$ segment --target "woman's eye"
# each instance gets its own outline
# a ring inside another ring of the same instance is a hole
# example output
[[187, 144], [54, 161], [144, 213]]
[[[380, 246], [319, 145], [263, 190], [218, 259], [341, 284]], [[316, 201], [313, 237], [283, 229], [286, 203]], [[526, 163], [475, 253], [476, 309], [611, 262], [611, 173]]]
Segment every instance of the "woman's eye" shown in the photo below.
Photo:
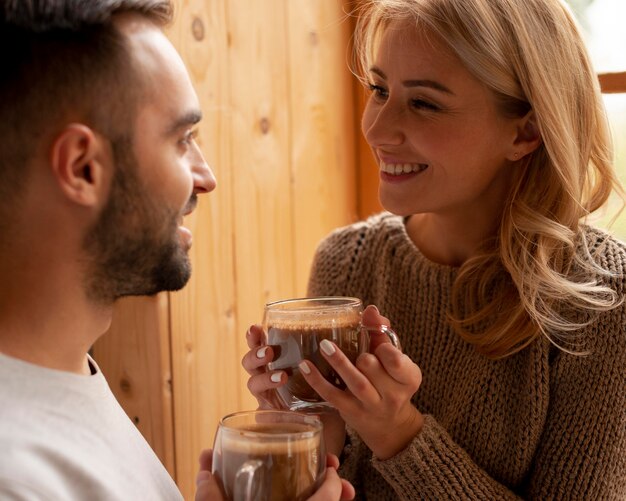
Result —
[[411, 101], [411, 105], [412, 107], [420, 110], [433, 111], [439, 111], [440, 109], [438, 106], [431, 103], [423, 100], [421, 99], [412, 99]]
[[383, 99], [388, 97], [388, 91], [384, 88], [381, 86], [374, 84], [369, 84], [369, 89], [376, 98]]

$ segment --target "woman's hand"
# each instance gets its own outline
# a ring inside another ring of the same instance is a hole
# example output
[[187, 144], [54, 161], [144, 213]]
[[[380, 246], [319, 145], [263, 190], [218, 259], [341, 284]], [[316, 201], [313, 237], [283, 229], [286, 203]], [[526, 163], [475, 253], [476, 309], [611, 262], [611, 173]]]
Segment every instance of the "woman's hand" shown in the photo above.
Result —
[[[250, 376], [247, 385], [249, 390], [258, 401], [260, 409], [287, 409], [274, 390], [287, 383], [288, 377], [284, 371], [268, 371], [267, 364], [273, 360], [274, 353], [272, 347], [264, 344], [264, 333], [262, 327], [258, 325], [252, 325], [245, 336], [250, 350], [242, 359], [242, 365]], [[345, 424], [337, 412], [330, 410], [319, 415], [324, 425], [324, 434], [327, 450], [335, 454], [340, 454], [345, 440]]]
[[[351, 426], [379, 459], [387, 459], [402, 451], [421, 430], [423, 423], [423, 416], [411, 403], [411, 398], [419, 388], [421, 381], [421, 372], [418, 366], [407, 356], [388, 342], [384, 342], [381, 336], [377, 336], [372, 345], [372, 353], [363, 354], [356, 360], [356, 368], [334, 343], [327, 340], [322, 341], [321, 345], [323, 356], [348, 386], [346, 391], [340, 390], [325, 380], [313, 364], [308, 361], [302, 361], [300, 368], [307, 381], [322, 397], [336, 408], [345, 422]], [[389, 325], [388, 320], [381, 316], [375, 307], [369, 305], [363, 315], [363, 323], [368, 326]]]
[[242, 358], [242, 365], [246, 371], [250, 376], [247, 383], [248, 389], [257, 400], [259, 404], [259, 409], [285, 409], [285, 406], [279, 398], [276, 389], [286, 383], [288, 378], [284, 371], [268, 371], [267, 364], [273, 360], [274, 354], [272, 347], [264, 344], [264, 333], [261, 325], [252, 325], [246, 334], [246, 340], [250, 351]]

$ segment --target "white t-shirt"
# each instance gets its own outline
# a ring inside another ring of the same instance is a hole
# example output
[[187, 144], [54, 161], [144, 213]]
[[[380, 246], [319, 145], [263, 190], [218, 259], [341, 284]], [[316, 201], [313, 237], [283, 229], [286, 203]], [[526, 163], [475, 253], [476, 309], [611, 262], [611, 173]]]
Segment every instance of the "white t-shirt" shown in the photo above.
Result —
[[96, 373], [90, 376], [48, 369], [0, 354], [0, 500], [125, 500], [181, 500], [182, 496], [168, 473], [137, 429], [119, 405], [97, 365], [91, 360]]

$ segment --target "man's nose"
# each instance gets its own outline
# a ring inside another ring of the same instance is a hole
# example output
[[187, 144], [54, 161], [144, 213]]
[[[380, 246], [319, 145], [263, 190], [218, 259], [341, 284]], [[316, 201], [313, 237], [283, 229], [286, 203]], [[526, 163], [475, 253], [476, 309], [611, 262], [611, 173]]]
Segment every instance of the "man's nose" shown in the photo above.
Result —
[[216, 188], [216, 179], [211, 169], [208, 165], [199, 149], [197, 149], [197, 154], [193, 162], [192, 169], [193, 185], [194, 193], [208, 193], [212, 191]]

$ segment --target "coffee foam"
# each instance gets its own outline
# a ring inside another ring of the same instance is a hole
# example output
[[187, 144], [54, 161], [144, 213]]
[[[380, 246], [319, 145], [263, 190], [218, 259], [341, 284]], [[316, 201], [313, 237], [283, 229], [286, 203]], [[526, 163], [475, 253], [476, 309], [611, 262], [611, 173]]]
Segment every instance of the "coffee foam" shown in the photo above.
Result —
[[[260, 428], [255, 428], [251, 427], [239, 430], [233, 429], [229, 429], [222, 433], [221, 439], [222, 443], [222, 449], [227, 449], [232, 452], [255, 455], [280, 454], [284, 455], [303, 452], [318, 449], [320, 445], [320, 434], [295, 438], [291, 437], [281, 440], [281, 434], [314, 432], [310, 428], [299, 425], [280, 423], [280, 433], [267, 432], [267, 425]], [[263, 435], [263, 439], [259, 438]]]
[[281, 314], [272, 314], [267, 323], [269, 328], [274, 328], [286, 330], [291, 330], [303, 332], [324, 329], [334, 329], [357, 328], [360, 322], [360, 314], [355, 312], [346, 312], [340, 313], [334, 312], [330, 313], [310, 312], [299, 312], [297, 318], [293, 318], [294, 314], [288, 316], [291, 318], [280, 318]]

